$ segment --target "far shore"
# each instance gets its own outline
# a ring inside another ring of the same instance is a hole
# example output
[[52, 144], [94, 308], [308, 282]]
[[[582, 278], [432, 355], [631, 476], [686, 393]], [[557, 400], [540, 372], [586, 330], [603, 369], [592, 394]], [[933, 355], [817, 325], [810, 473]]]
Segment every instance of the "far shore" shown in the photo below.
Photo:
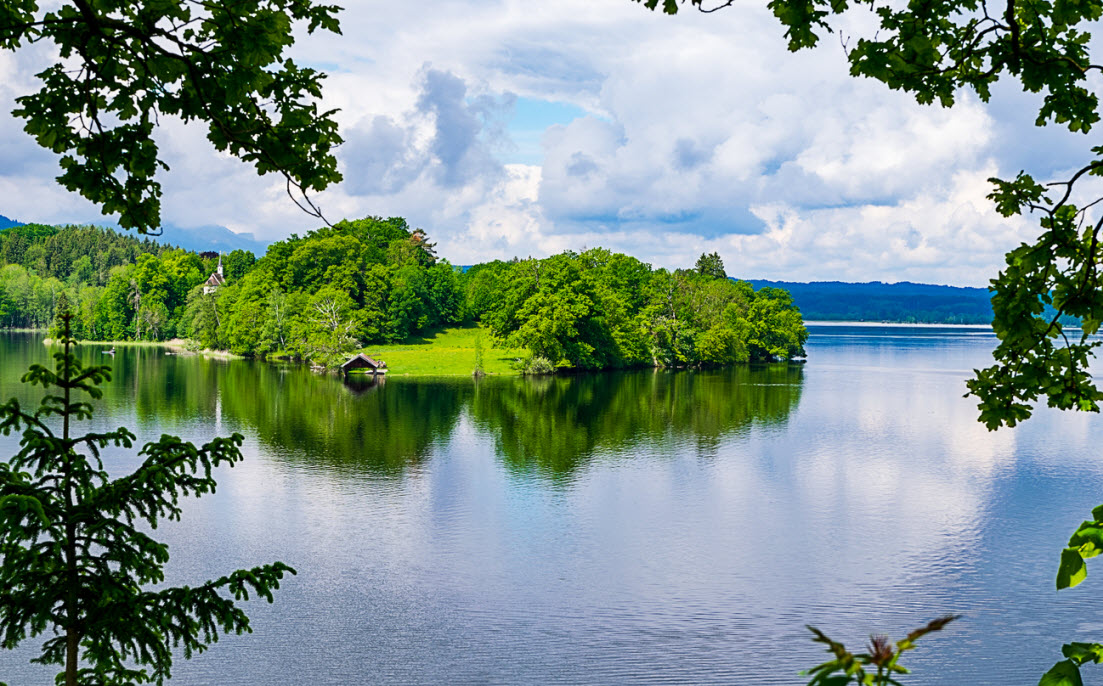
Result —
[[[199, 355], [227, 359], [245, 359], [241, 356], [234, 354], [229, 351], [205, 349], [198, 350], [188, 346], [191, 342], [186, 339], [175, 338], [170, 340], [160, 341], [114, 341], [92, 340], [79, 340], [77, 345], [87, 345], [119, 347], [155, 347], [164, 348], [180, 355]], [[43, 339], [43, 345], [51, 345], [55, 342], [48, 337]]]
[[895, 327], [906, 328], [911, 327], [934, 328], [945, 328], [950, 327], [964, 329], [992, 330], [991, 324], [934, 323], [930, 322], [893, 322], [871, 321], [823, 320], [805, 320], [804, 326], [838, 326], [861, 327]]

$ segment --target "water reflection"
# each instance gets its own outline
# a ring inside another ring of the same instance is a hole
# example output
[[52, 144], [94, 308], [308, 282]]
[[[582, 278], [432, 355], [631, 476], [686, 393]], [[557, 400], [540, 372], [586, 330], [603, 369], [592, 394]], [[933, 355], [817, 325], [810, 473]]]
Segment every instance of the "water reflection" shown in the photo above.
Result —
[[[636, 446], [665, 442], [690, 446], [700, 455], [713, 456], [722, 440], [757, 425], [782, 425], [800, 400], [802, 369], [780, 365], [705, 373], [638, 372], [547, 378], [498, 377], [477, 382], [466, 379], [432, 381], [393, 379], [387, 384], [369, 379], [340, 380], [295, 369], [259, 368], [254, 365], [236, 364], [218, 367], [216, 384], [205, 379], [189, 382], [221, 389], [221, 413], [255, 429], [259, 438], [289, 460], [343, 469], [396, 475], [427, 460], [433, 444], [449, 438], [464, 412], [470, 416], [478, 432], [492, 435], [497, 455], [511, 471], [565, 478], [599, 453], [630, 454]], [[189, 397], [180, 402], [195, 407]], [[216, 410], [208, 398], [208, 411]]]
[[[212, 434], [236, 431], [251, 434], [287, 462], [349, 474], [400, 475], [409, 468], [421, 466], [432, 454], [432, 446], [450, 438], [463, 416], [469, 417], [476, 432], [489, 438], [499, 459], [511, 472], [565, 479], [597, 455], [632, 456], [645, 447], [670, 454], [687, 449], [704, 458], [715, 455], [723, 441], [756, 427], [782, 427], [800, 402], [803, 374], [800, 366], [773, 365], [708, 372], [645, 371], [558, 377], [489, 377], [477, 382], [467, 378], [427, 380], [362, 376], [345, 378], [315, 374], [300, 366], [287, 366], [184, 355], [168, 355], [159, 347], [119, 347], [115, 357], [104, 356], [101, 346], [79, 347], [78, 353], [86, 364], [110, 364], [114, 370], [98, 419], [136, 426], [143, 441], [162, 432], [187, 434], [198, 431], [200, 441]], [[31, 363], [48, 363], [51, 350], [28, 335], [8, 335], [0, 341], [0, 394], [33, 401], [39, 396], [18, 384], [19, 377]]]
[[343, 384], [347, 391], [356, 396], [361, 396], [367, 393], [380, 390], [384, 384], [386, 379], [385, 375], [380, 375], [355, 374], [343, 376]]
[[[276, 449], [276, 453], [289, 460], [314, 466], [397, 475], [408, 467], [421, 464], [430, 455], [430, 446], [450, 434], [460, 414], [466, 389], [462, 384], [439, 383], [425, 384], [387, 384], [353, 381], [348, 386], [335, 376], [315, 374], [301, 368], [262, 367], [234, 364], [223, 370], [219, 383], [222, 389], [222, 410], [224, 414], [254, 428], [259, 439]], [[238, 392], [247, 387], [251, 392]]]
[[492, 379], [477, 384], [470, 410], [478, 428], [493, 435], [497, 452], [509, 469], [558, 477], [568, 475], [599, 452], [630, 454], [636, 446], [669, 443], [690, 444], [699, 455], [712, 456], [723, 439], [759, 424], [766, 426], [783, 424], [800, 400], [802, 374], [800, 366], [771, 365], [753, 368], [743, 367], [714, 372], [683, 372], [651, 371], [599, 374], [570, 377]]

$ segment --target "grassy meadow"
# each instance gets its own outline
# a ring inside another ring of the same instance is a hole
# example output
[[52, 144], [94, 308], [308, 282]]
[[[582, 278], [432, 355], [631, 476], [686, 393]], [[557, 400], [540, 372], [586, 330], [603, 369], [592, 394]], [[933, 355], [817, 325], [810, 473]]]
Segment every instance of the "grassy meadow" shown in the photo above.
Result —
[[510, 374], [517, 373], [509, 366], [513, 361], [524, 356], [524, 351], [520, 349], [504, 349], [492, 347], [492, 338], [489, 332], [478, 326], [473, 326], [448, 328], [398, 344], [377, 345], [364, 348], [368, 355], [386, 362], [389, 375], [426, 376], [471, 376], [475, 367], [476, 338], [481, 336], [483, 347], [483, 369], [488, 374]]

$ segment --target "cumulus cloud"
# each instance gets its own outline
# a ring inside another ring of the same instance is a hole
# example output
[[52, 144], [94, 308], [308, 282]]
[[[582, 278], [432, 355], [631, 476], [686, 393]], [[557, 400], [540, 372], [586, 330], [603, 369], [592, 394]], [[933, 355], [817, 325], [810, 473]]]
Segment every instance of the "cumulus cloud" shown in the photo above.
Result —
[[347, 192], [354, 195], [366, 195], [374, 193], [390, 194], [400, 190], [420, 175], [429, 160], [414, 148], [415, 132], [412, 127], [404, 126], [393, 118], [383, 115], [376, 115], [345, 132], [345, 143], [341, 158], [347, 160], [343, 173], [345, 177], [344, 187]]
[[46, 45], [31, 45], [15, 53], [0, 51], [0, 167], [0, 213], [13, 218], [27, 218], [42, 221], [74, 221], [78, 217], [88, 220], [99, 216], [99, 210], [78, 196], [64, 192], [53, 179], [60, 173], [55, 155], [41, 148], [23, 130], [24, 121], [8, 115], [16, 106], [16, 98], [38, 88], [38, 80], [34, 75], [48, 65], [55, 53]]
[[758, 275], [769, 269], [779, 274], [811, 274], [817, 279], [949, 282], [976, 286], [985, 285], [1001, 266], [1007, 248], [1034, 237], [1038, 228], [1028, 219], [998, 217], [984, 197], [990, 186], [987, 180], [996, 173], [994, 164], [977, 170], [955, 173], [943, 183], [892, 204], [869, 205], [803, 210], [783, 204], [760, 205], [752, 209], [769, 228], [759, 235], [732, 237], [726, 241], [726, 252]]
[[503, 124], [513, 106], [514, 96], [508, 93], [498, 97], [482, 94], [469, 98], [469, 89], [464, 80], [447, 71], [426, 68], [419, 77], [420, 93], [413, 108], [397, 116], [378, 115], [367, 117], [345, 130], [346, 143], [341, 152], [346, 193], [359, 196], [390, 195], [397, 193], [424, 174], [429, 174], [440, 188], [438, 195], [471, 184], [499, 178], [503, 173], [503, 165], [495, 155], [495, 150], [510, 143]]
[[485, 94], [467, 101], [467, 87], [463, 80], [450, 73], [430, 69], [426, 74], [424, 88], [418, 102], [419, 112], [432, 116], [435, 126], [435, 133], [430, 144], [432, 154], [438, 164], [436, 174], [438, 182], [447, 189], [470, 183], [473, 179], [497, 174], [502, 167], [492, 154], [490, 146], [504, 135], [499, 118], [511, 109], [513, 94], [507, 94], [499, 101]]

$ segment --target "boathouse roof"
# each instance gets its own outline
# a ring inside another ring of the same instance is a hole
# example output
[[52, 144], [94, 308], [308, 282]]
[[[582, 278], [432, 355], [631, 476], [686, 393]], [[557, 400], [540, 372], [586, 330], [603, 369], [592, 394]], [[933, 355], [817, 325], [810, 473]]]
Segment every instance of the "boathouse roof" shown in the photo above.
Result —
[[345, 371], [356, 369], [362, 369], [366, 368], [374, 370], [386, 367], [385, 363], [376, 360], [365, 354], [359, 353], [340, 366]]

